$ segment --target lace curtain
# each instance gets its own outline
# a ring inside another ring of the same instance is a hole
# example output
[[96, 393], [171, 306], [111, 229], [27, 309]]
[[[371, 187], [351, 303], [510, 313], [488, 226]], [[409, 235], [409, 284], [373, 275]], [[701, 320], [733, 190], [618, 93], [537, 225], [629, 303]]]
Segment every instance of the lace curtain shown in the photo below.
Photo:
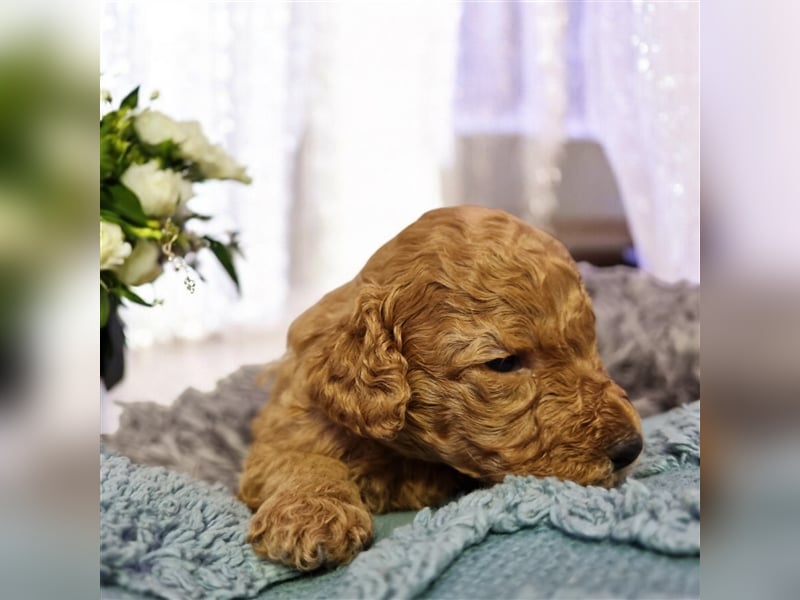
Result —
[[699, 129], [698, 58], [698, 2], [648, 2], [634, 1], [629, 3], [607, 2], [583, 4], [583, 66], [587, 124], [590, 131], [603, 144], [617, 178], [640, 266], [667, 281], [686, 279], [697, 283], [700, 279]]
[[[556, 207], [553, 187], [561, 178], [558, 165], [566, 139], [591, 138], [601, 142], [617, 180], [640, 266], [667, 281], [700, 279], [698, 48], [698, 2], [627, 2], [465, 3], [462, 18], [455, 128], [459, 135], [510, 134], [529, 137], [528, 154], [520, 153], [529, 220], [545, 228]], [[502, 189], [508, 171], [479, 173], [470, 179], [485, 190]]]
[[[252, 186], [218, 183], [196, 186], [195, 209], [215, 216], [210, 225], [217, 229], [239, 229], [246, 259], [238, 262], [243, 292], [239, 298], [214, 260], [204, 260], [201, 271], [209, 282], [187, 295], [180, 274], [166, 273], [153, 286], [153, 294], [167, 301], [156, 308], [125, 310], [129, 346], [139, 347], [176, 338], [198, 339], [231, 326], [279, 327], [321, 294], [351, 278], [379, 245], [426, 209], [459, 201], [459, 191], [452, 188], [455, 136], [502, 132], [518, 134], [534, 141], [515, 159], [523, 176], [526, 204], [521, 211], [530, 221], [546, 227], [555, 208], [553, 187], [560, 177], [558, 163], [565, 139], [592, 134], [604, 145], [619, 183], [643, 267], [666, 279], [699, 279], [696, 72], [696, 5], [687, 3], [493, 3], [453, 2], [229, 3], [184, 1], [153, 3], [121, 1], [104, 3], [101, 45], [102, 85], [119, 98], [137, 84], [161, 91], [153, 106], [178, 119], [199, 119], [210, 136], [250, 169]], [[501, 184], [506, 173], [493, 170], [482, 174], [488, 189]]]

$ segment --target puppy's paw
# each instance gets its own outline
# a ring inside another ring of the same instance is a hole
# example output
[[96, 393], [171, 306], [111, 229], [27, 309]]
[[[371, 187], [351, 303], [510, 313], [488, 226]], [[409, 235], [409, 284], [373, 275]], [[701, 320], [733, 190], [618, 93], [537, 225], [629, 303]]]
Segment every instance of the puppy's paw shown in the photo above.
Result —
[[310, 571], [323, 567], [349, 563], [372, 539], [373, 525], [371, 516], [364, 507], [350, 504], [334, 498], [322, 497], [295, 498], [290, 502], [266, 502], [261, 505], [253, 517], [247, 538], [257, 554], [304, 571]]

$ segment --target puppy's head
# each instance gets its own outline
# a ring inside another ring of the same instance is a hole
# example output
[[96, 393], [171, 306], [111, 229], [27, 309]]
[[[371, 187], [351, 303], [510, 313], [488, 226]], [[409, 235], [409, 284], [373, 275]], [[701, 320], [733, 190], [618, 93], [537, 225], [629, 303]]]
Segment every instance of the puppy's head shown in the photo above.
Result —
[[504, 212], [476, 207], [459, 207], [430, 211], [375, 253], [353, 283], [356, 302], [343, 321], [329, 326], [313, 343], [316, 367], [309, 374], [314, 393], [331, 418], [362, 436], [380, 440], [404, 455], [448, 464], [464, 474], [489, 483], [500, 481], [507, 474], [554, 476], [586, 484], [615, 485], [642, 448], [640, 420], [624, 391], [609, 378], [596, 349], [594, 312], [573, 261], [561, 243]]

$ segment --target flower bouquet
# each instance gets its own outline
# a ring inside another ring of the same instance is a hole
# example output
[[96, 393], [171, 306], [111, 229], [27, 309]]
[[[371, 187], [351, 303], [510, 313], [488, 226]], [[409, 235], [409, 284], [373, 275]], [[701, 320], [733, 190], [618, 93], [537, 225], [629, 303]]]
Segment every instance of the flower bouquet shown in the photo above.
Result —
[[[161, 275], [165, 262], [187, 273], [184, 282], [190, 292], [194, 292], [197, 255], [200, 250], [209, 249], [239, 289], [239, 284], [233, 256], [238, 250], [236, 233], [232, 231], [224, 241], [191, 230], [191, 221], [211, 219], [191, 210], [187, 203], [193, 196], [193, 184], [212, 179], [251, 183], [245, 168], [229, 156], [221, 146], [210, 143], [197, 121], [176, 121], [157, 111], [139, 108], [139, 90], [138, 86], [122, 100], [118, 108], [103, 115], [100, 122], [100, 286], [101, 378], [109, 389], [122, 378], [124, 334], [117, 310], [120, 303], [129, 302], [147, 306], [153, 306], [132, 289], [152, 281]], [[104, 101], [112, 102], [107, 93]]]

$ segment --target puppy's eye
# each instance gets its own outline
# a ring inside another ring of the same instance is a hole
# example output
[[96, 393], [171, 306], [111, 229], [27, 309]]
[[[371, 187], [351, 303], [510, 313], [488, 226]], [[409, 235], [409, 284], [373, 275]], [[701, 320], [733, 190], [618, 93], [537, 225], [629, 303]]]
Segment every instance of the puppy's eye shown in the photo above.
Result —
[[511, 355], [506, 357], [495, 359], [485, 363], [488, 368], [494, 371], [503, 373], [516, 371], [522, 368], [522, 362], [519, 356]]

